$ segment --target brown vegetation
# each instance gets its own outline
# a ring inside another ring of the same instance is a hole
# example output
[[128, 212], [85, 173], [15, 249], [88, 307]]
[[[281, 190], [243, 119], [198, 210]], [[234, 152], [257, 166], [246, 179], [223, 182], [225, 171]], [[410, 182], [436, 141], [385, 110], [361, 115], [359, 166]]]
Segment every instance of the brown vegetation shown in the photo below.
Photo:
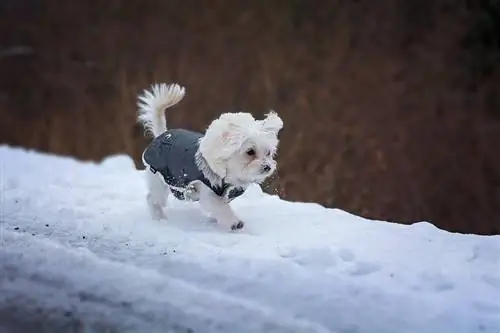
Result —
[[499, 70], [484, 65], [494, 60], [476, 43], [475, 26], [480, 8], [468, 8], [460, 2], [419, 0], [359, 1], [199, 1], [109, 0], [56, 1], [16, 0], [0, 4], [0, 33], [2, 50], [0, 57], [0, 142], [93, 160], [117, 153], [128, 153], [137, 161], [147, 141], [135, 120], [136, 94], [154, 82], [176, 81], [187, 87], [188, 97], [167, 116], [171, 127], [181, 126], [201, 130], [222, 111], [246, 109], [261, 117], [270, 107], [276, 109], [284, 119], [278, 176], [267, 186], [269, 191], [276, 189], [285, 199], [317, 202], [371, 218], [410, 223], [424, 219], [448, 230], [488, 234], [500, 232], [500, 157], [496, 151], [500, 147]]

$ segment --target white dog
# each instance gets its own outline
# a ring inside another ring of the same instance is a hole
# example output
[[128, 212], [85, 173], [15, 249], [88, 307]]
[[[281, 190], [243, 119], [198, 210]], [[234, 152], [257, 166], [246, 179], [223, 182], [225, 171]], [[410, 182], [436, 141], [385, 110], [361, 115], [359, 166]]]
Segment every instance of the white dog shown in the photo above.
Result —
[[275, 155], [279, 141], [277, 135], [284, 124], [281, 119], [272, 109], [264, 120], [255, 120], [251, 114], [239, 112], [235, 113], [225, 113], [211, 123], [204, 134], [183, 129], [175, 129], [167, 130], [165, 113], [165, 109], [174, 106], [185, 97], [185, 89], [177, 84], [156, 84], [139, 96], [138, 103], [139, 110], [138, 120], [153, 137], [152, 141], [143, 153], [142, 158], [145, 165], [148, 189], [147, 202], [154, 220], [165, 218], [163, 210], [167, 203], [168, 194], [172, 193], [177, 199], [198, 201], [203, 209], [213, 216], [219, 223], [233, 230], [243, 228], [244, 224], [235, 214], [229, 204], [231, 200], [242, 194], [251, 183], [261, 183], [275, 171], [276, 167]]

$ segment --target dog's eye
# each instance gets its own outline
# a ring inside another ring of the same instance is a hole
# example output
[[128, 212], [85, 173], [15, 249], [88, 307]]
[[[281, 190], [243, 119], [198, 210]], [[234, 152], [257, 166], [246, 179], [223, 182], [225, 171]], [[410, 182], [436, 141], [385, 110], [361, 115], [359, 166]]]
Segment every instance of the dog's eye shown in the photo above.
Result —
[[249, 148], [246, 152], [247, 155], [250, 156], [255, 156], [255, 152], [256, 153], [254, 149], [252, 147], [250, 150]]

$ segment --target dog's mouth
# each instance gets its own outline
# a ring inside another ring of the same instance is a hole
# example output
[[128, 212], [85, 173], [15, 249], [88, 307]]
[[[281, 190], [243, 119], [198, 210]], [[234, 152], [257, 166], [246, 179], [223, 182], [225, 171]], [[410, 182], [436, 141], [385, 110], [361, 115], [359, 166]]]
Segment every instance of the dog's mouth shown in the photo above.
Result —
[[255, 175], [250, 177], [238, 178], [232, 181], [234, 182], [231, 183], [243, 185], [245, 184], [248, 185], [248, 184], [255, 183], [260, 184], [269, 176], [260, 174], [259, 175]]
[[264, 181], [270, 176], [272, 172], [271, 171], [267, 171], [267, 172], [256, 175], [252, 178], [252, 182], [258, 183], [262, 183]]
[[253, 169], [253, 170], [247, 167], [243, 169], [243, 172], [238, 175], [237, 180], [237, 182], [242, 183], [248, 184], [251, 183], [255, 183], [259, 184], [263, 182], [274, 173], [275, 169], [272, 165], [267, 166], [269, 167], [262, 167], [257, 170]]

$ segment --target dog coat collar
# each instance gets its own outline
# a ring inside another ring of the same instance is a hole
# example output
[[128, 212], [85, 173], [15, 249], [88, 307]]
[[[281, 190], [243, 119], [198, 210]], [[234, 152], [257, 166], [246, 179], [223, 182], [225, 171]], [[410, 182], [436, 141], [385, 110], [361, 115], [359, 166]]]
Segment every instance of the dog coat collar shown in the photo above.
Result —
[[197, 181], [201, 181], [213, 191], [217, 195], [229, 201], [241, 195], [245, 192], [245, 188], [227, 183], [223, 180], [218, 184], [214, 184], [208, 180], [200, 169], [199, 161], [197, 154], [199, 146], [199, 140], [203, 134], [183, 129], [173, 129], [165, 132], [152, 141], [145, 150], [143, 154], [143, 159], [153, 173], [159, 172], [162, 176], [176, 198], [183, 200], [187, 199], [185, 192], [190, 185]]

